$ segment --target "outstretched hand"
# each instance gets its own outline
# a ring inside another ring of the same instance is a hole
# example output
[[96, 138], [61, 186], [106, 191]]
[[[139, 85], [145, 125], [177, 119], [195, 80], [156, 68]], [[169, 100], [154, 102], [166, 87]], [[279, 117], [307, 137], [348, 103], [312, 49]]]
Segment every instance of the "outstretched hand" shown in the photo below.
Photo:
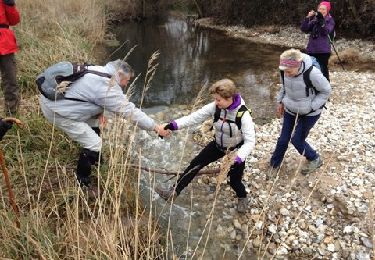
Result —
[[166, 128], [162, 125], [157, 125], [154, 129], [154, 130], [161, 138], [165, 137], [169, 137], [171, 133], [171, 130], [167, 129], [164, 129]]

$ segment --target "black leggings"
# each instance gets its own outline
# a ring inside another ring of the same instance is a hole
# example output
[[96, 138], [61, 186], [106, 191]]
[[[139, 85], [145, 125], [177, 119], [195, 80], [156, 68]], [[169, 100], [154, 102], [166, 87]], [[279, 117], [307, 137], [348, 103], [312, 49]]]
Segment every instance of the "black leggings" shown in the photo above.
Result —
[[317, 60], [321, 68], [321, 70], [323, 74], [326, 78], [329, 82], [330, 81], [329, 76], [328, 63], [331, 53], [309, 53], [309, 55], [315, 57]]
[[[192, 160], [190, 164], [181, 175], [177, 181], [177, 185], [176, 189], [177, 195], [193, 180], [196, 175], [202, 168], [215, 161], [221, 158], [225, 155], [225, 152], [218, 148], [215, 141], [212, 141]], [[230, 185], [235, 192], [238, 198], [246, 198], [246, 192], [244, 184], [242, 182], [242, 178], [244, 173], [245, 165], [245, 161], [240, 164], [236, 164], [232, 165], [228, 174], [230, 178]]]

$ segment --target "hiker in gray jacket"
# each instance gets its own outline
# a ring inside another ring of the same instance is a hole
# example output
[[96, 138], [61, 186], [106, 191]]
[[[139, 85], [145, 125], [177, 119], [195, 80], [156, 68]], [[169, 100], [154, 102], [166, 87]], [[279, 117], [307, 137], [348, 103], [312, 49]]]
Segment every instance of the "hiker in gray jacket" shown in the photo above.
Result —
[[246, 157], [253, 151], [255, 144], [255, 133], [254, 126], [250, 112], [246, 107], [244, 101], [238, 92], [234, 82], [228, 79], [224, 79], [218, 81], [211, 86], [210, 93], [213, 97], [214, 101], [187, 116], [172, 121], [164, 127], [172, 131], [177, 130], [201, 123], [210, 118], [214, 119], [215, 138], [194, 158], [178, 179], [176, 185], [165, 190], [157, 186], [156, 190], [163, 199], [167, 200], [173, 196], [178, 196], [183, 189], [188, 185], [202, 168], [215, 161], [223, 157], [229, 151], [235, 151], [235, 157], [228, 173], [230, 180], [230, 185], [236, 193], [238, 200], [237, 210], [241, 213], [246, 212], [247, 206], [247, 194], [242, 179], [244, 173]]
[[[283, 126], [270, 162], [271, 167], [268, 173], [268, 178], [276, 174], [281, 164], [290, 141], [301, 155], [304, 155], [309, 163], [303, 168], [301, 173], [305, 175], [319, 168], [324, 163], [319, 155], [306, 141], [308, 134], [319, 118], [325, 104], [328, 100], [331, 93], [331, 87], [329, 82], [323, 75], [320, 70], [312, 66], [312, 62], [311, 57], [295, 49], [291, 49], [282, 53], [280, 57], [280, 64], [279, 69], [283, 72], [282, 81], [282, 86], [277, 96], [277, 100], [278, 106], [277, 111], [278, 117], [283, 116]], [[294, 129], [294, 134], [292, 135]]]
[[128, 100], [127, 96], [123, 93], [123, 89], [127, 86], [129, 81], [134, 75], [132, 68], [125, 61], [117, 60], [106, 64], [105, 66], [88, 66], [89, 70], [110, 74], [112, 78], [104, 77], [92, 73], [88, 73], [71, 84], [69, 88], [65, 93], [65, 98], [58, 100], [51, 100], [41, 94], [40, 97], [40, 103], [41, 109], [45, 117], [58, 128], [64, 132], [72, 139], [80, 144], [83, 148], [79, 156], [76, 173], [78, 181], [81, 186], [89, 187], [95, 192], [96, 187], [90, 187], [90, 183], [91, 166], [98, 162], [100, 152], [102, 145], [102, 141], [98, 124], [98, 118], [103, 114], [104, 110], [120, 114], [125, 118], [136, 124], [142, 129], [156, 132], [159, 136], [166, 136], [170, 133], [162, 128], [163, 126], [157, 124], [148, 116]]

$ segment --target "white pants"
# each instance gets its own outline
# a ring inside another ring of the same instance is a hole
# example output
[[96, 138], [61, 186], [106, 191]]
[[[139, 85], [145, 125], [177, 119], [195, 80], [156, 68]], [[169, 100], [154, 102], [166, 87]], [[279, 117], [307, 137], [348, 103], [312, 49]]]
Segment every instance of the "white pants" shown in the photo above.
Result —
[[41, 109], [46, 119], [68, 135], [71, 139], [79, 143], [82, 147], [92, 151], [100, 152], [102, 145], [102, 140], [95, 132], [91, 127], [98, 127], [98, 119], [90, 119], [86, 122], [82, 122], [73, 120], [63, 117], [56, 113], [51, 110], [41, 102]]

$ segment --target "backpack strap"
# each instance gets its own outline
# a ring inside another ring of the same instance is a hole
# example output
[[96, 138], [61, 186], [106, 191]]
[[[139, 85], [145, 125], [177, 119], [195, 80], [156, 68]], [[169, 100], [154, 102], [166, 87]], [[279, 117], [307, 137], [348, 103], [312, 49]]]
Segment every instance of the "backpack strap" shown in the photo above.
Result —
[[221, 110], [217, 105], [216, 108], [214, 115], [214, 122], [213, 120], [214, 123], [218, 121], [220, 117]]
[[251, 116], [252, 112], [250, 108], [249, 110], [245, 105], [242, 105], [238, 110], [236, 116], [235, 123], [237, 126], [239, 130], [241, 130], [242, 124], [241, 119], [242, 121], [242, 115], [243, 117], [244, 113], [248, 111], [250, 114]]
[[[241, 130], [242, 124], [241, 119], [242, 121], [242, 116], [243, 116], [245, 112], [249, 112], [251, 116], [252, 112], [250, 108], [249, 110], [245, 105], [243, 105], [238, 109], [235, 120], [234, 122], [230, 120], [226, 120], [227, 123], [235, 123], [237, 126], [239, 130]], [[220, 115], [221, 109], [216, 106], [216, 109], [214, 115], [214, 123], [218, 121], [220, 119]], [[232, 131], [231, 129], [230, 127], [230, 131]], [[232, 136], [232, 134], [229, 135]]]
[[280, 78], [281, 76], [283, 87], [285, 82], [283, 81], [285, 81], [284, 76], [284, 71], [282, 70], [280, 70]]
[[315, 93], [319, 93], [318, 92], [315, 87], [314, 87], [310, 78], [310, 74], [313, 68], [313, 66], [310, 67], [310, 68], [306, 70], [303, 74], [303, 79], [306, 86], [305, 88], [306, 96], [307, 97], [309, 97], [310, 91], [310, 89], [313, 89]]
[[[73, 69], [75, 74], [70, 79], [72, 82], [82, 77], [86, 74], [90, 73], [101, 77], [110, 78], [112, 77], [112, 75], [107, 73], [91, 70], [87, 70], [89, 69], [87, 68], [89, 65], [85, 63], [86, 64], [81, 65], [79, 64], [73, 63]], [[88, 101], [75, 98], [64, 97], [64, 99], [81, 102], [88, 102]]]
[[87, 71], [83, 74], [87, 74], [88, 73], [97, 75], [101, 77], [111, 78], [112, 76], [112, 75], [107, 73], [91, 70], [85, 70]]

